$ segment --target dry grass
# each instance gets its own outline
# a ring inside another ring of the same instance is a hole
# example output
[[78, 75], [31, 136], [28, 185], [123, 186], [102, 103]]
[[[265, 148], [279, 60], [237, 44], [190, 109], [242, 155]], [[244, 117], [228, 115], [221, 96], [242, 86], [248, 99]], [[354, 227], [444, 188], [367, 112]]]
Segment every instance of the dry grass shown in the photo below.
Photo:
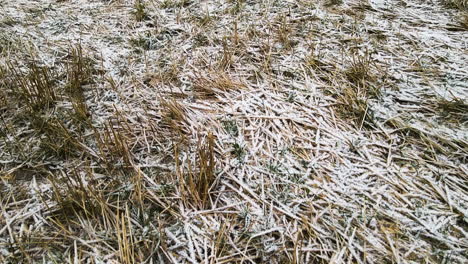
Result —
[[0, 13], [0, 263], [467, 263], [468, 176], [467, 93], [468, 74], [464, 24], [465, 1], [443, 1], [439, 4], [422, 2], [380, 1], [189, 1], [183, 0], [87, 1], [3, 1]]
[[[191, 160], [187, 160], [186, 166], [180, 164], [176, 161], [176, 168], [178, 180], [181, 184], [179, 186], [182, 201], [189, 207], [192, 205], [199, 209], [206, 209], [211, 205], [210, 192], [216, 179], [215, 170], [216, 166], [215, 161], [215, 153], [214, 148], [215, 140], [212, 134], [209, 133], [204, 143], [200, 137], [196, 150], [197, 154], [194, 165]], [[176, 149], [175, 156], [179, 157], [178, 149]]]
[[463, 10], [468, 8], [468, 1], [466, 0], [443, 0], [442, 2], [446, 5], [450, 7], [453, 7], [458, 8]]
[[197, 97], [204, 99], [215, 99], [217, 94], [223, 94], [227, 92], [235, 92], [245, 88], [245, 85], [239, 81], [234, 80], [229, 76], [225, 74], [213, 72], [208, 74], [195, 74], [195, 77], [193, 79], [193, 89]]
[[459, 20], [462, 27], [466, 30], [468, 30], [468, 12], [464, 12], [458, 17], [460, 17]]

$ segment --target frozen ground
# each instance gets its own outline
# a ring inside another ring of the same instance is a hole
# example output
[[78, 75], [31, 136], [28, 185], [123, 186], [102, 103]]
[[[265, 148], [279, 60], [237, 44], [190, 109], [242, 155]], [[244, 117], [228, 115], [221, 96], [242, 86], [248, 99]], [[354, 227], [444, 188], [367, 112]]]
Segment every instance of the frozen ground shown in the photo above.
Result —
[[[258, 1], [241, 0], [221, 1], [169, 0], [153, 1], [66, 1], [0, 0], [0, 263], [420, 263], [467, 263], [468, 254], [468, 126], [468, 17], [465, 1], [394, 0]], [[51, 88], [57, 96], [49, 100], [30, 91]], [[38, 74], [34, 67], [49, 70]]]

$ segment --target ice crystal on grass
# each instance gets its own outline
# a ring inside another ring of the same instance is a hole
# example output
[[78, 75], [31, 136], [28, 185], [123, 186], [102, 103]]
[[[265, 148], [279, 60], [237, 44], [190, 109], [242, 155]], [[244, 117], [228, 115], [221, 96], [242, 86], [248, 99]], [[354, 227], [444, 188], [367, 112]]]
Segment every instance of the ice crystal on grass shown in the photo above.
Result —
[[208, 1], [175, 0], [87, 1], [2, 1], [0, 27], [0, 263], [40, 262], [153, 263], [467, 263], [467, 106], [466, 1], [345, 0], [341, 1], [255, 1], [234, 0]]

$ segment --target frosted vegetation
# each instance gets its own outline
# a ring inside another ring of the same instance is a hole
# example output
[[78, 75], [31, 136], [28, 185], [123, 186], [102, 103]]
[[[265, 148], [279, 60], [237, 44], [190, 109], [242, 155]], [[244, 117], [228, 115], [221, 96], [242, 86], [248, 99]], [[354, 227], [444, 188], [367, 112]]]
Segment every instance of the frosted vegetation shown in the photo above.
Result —
[[220, 0], [212, 1], [190, 0], [0, 0], [0, 263], [468, 263], [468, 233], [468, 10], [467, 0], [283, 0]]

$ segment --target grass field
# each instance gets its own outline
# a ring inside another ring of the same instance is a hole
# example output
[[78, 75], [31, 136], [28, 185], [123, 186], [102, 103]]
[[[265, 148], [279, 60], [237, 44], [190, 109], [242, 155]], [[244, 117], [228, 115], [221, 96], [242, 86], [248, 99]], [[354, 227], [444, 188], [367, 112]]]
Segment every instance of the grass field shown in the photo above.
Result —
[[0, 263], [468, 263], [468, 4], [466, 0], [212, 0], [0, 0]]

